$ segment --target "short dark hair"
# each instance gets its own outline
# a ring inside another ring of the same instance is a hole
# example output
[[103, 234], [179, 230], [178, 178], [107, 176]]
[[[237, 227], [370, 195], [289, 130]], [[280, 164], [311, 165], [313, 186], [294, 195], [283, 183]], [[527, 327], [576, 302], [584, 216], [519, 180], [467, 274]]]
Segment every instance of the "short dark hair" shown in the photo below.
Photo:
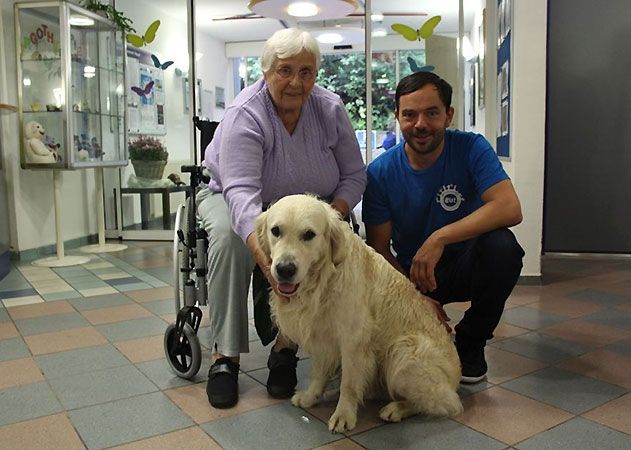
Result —
[[432, 72], [420, 71], [422, 72], [416, 72], [401, 79], [397, 87], [395, 97], [395, 105], [397, 112], [399, 109], [399, 101], [401, 96], [414, 92], [422, 88], [428, 84], [432, 84], [437, 88], [439, 96], [445, 106], [446, 109], [449, 109], [451, 105], [452, 93], [452, 88], [450, 84]]

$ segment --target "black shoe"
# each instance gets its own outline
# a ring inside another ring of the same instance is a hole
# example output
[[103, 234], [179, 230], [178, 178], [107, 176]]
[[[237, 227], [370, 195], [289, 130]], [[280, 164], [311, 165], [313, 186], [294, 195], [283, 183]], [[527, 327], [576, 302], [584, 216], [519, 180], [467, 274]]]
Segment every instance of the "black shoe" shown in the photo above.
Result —
[[477, 383], [483, 380], [486, 376], [488, 368], [484, 354], [484, 344], [480, 345], [471, 344], [466, 342], [462, 343], [456, 340], [456, 347], [461, 363], [461, 383]]
[[277, 352], [271, 351], [267, 364], [270, 371], [266, 386], [269, 394], [274, 398], [288, 398], [292, 396], [295, 391], [297, 383], [296, 369], [298, 360], [296, 356], [296, 352], [288, 348], [284, 348]]
[[206, 389], [208, 398], [211, 405], [216, 408], [228, 408], [234, 406], [238, 400], [238, 379], [239, 365], [227, 357], [217, 359], [211, 367], [208, 376], [208, 380]]

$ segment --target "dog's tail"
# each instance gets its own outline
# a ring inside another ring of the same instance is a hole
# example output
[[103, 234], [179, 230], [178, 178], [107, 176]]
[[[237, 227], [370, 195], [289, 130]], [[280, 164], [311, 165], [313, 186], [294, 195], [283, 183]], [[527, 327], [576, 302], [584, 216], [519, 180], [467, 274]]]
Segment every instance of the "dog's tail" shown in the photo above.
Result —
[[455, 348], [452, 355], [451, 349], [437, 348], [436, 343], [422, 335], [415, 335], [400, 338], [392, 345], [386, 357], [384, 376], [390, 399], [404, 399], [415, 412], [436, 416], [454, 416], [459, 414], [464, 410], [457, 392], [460, 374], [459, 362]]

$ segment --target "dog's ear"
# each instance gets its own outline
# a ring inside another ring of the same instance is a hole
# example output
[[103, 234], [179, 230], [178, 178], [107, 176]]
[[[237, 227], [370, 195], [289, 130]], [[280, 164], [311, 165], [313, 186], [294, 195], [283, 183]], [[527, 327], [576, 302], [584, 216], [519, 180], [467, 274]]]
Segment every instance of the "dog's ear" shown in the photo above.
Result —
[[334, 265], [338, 265], [343, 262], [347, 255], [346, 234], [348, 224], [342, 220], [340, 214], [332, 208], [330, 208], [329, 216], [330, 230], [330, 242], [331, 258]]
[[269, 258], [271, 253], [267, 237], [267, 212], [262, 212], [257, 218], [255, 222], [255, 233], [257, 240], [258, 245], [267, 257]]

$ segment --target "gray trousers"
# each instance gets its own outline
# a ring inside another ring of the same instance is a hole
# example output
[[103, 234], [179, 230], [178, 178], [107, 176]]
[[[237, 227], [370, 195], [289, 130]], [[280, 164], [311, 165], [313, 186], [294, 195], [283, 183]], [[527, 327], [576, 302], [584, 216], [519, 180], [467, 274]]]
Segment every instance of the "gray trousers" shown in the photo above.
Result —
[[208, 259], [208, 272], [207, 276], [211, 345], [215, 351], [226, 356], [233, 357], [249, 351], [248, 338], [248, 294], [251, 276], [255, 265], [255, 259], [243, 241], [231, 228], [229, 209], [221, 193], [214, 193], [207, 189], [201, 189], [196, 196], [197, 214], [202, 227], [207, 231], [209, 240]]

